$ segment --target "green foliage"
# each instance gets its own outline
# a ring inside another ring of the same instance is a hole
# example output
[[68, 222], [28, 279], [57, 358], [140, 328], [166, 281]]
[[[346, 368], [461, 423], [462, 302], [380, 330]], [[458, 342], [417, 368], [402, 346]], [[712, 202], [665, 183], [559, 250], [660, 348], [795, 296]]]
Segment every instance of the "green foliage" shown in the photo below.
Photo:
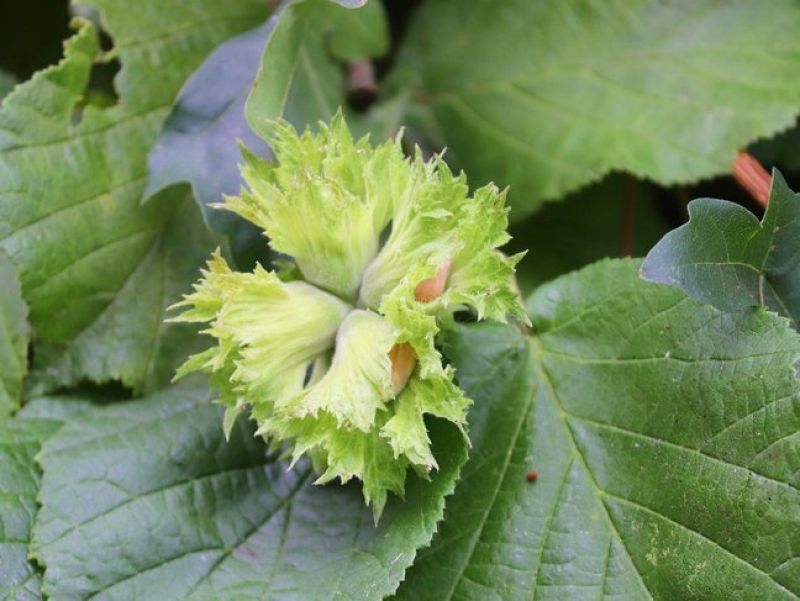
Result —
[[518, 265], [516, 274], [521, 290], [525, 294], [556, 277], [606, 257], [622, 257], [626, 252], [641, 257], [669, 230], [669, 222], [659, 211], [659, 201], [652, 187], [624, 176], [611, 176], [600, 183], [571, 194], [558, 203], [548, 204], [538, 213], [513, 225], [509, 230], [513, 240], [506, 246], [511, 253], [527, 250], [529, 256]]
[[16, 83], [16, 78], [12, 75], [1, 70], [0, 71], [0, 101], [5, 96], [12, 90]]
[[499, 3], [493, 0], [443, 0], [425, 3], [415, 16], [398, 62], [395, 84], [413, 99], [407, 115], [427, 138], [447, 147], [452, 158], [478, 180], [512, 185], [511, 201], [515, 219], [617, 168], [670, 185], [726, 172], [735, 150], [756, 139], [792, 126], [798, 114], [800, 88], [787, 78], [799, 60], [794, 39], [800, 29], [800, 9], [794, 1], [782, 0], [767, 7], [751, 2], [682, 1], [675, 3], [618, 0], [611, 3], [514, 0]]
[[33, 458], [43, 440], [57, 428], [57, 424], [48, 420], [17, 420], [0, 424], [0, 440], [4, 441], [0, 449], [0, 482], [3, 486], [3, 494], [0, 498], [0, 513], [2, 520], [0, 531], [0, 598], [5, 599], [35, 600], [40, 598], [40, 579], [34, 567], [27, 559], [31, 528], [36, 511], [35, 500], [39, 484], [39, 476]]
[[757, 142], [748, 150], [764, 164], [779, 168], [786, 173], [790, 172], [794, 173], [800, 170], [800, 127], [796, 126], [770, 139]]
[[[518, 358], [516, 370], [497, 375], [499, 379], [518, 382], [518, 393], [495, 398], [473, 438], [474, 447], [437, 538], [408, 575], [399, 599], [484, 599], [488, 590], [503, 599], [557, 598], [692, 599], [791, 599], [800, 594], [796, 553], [800, 532], [800, 499], [798, 471], [800, 388], [794, 366], [800, 356], [800, 338], [781, 317], [756, 311], [731, 316], [692, 301], [679, 292], [638, 280], [636, 260], [599, 263], [540, 288], [528, 301], [533, 325], [530, 360]], [[489, 345], [498, 355], [519, 347], [519, 338], [494, 326], [468, 331], [450, 353], [461, 373], [470, 371], [457, 357], [475, 345]], [[539, 477], [533, 484], [524, 475], [533, 468]]]
[[[135, 389], [150, 389], [162, 384], [186, 353], [176, 344], [186, 331], [173, 340], [159, 315], [175, 300], [210, 247], [208, 242], [187, 270], [187, 258], [169, 250], [186, 244], [179, 237], [183, 227], [170, 228], [171, 219], [185, 220], [181, 212], [182, 195], [140, 209], [139, 202], [146, 178], [146, 155], [179, 85], [214, 45], [260, 16], [260, 1], [238, 0], [237, 11], [207, 1], [208, 12], [177, 7], [165, 13], [158, 2], [136, 3], [96, 2], [115, 38], [115, 49], [124, 67], [116, 80], [120, 104], [104, 110], [89, 106], [76, 113], [98, 50], [96, 33], [91, 23], [80, 22], [78, 33], [67, 42], [64, 60], [17, 87], [4, 101], [0, 113], [0, 169], [7, 183], [0, 193], [0, 243], [18, 269], [35, 334], [43, 342], [40, 367], [62, 384], [73, 383], [77, 372], [102, 381], [117, 378]], [[189, 229], [193, 247], [203, 245], [195, 227]], [[136, 313], [147, 314], [137, 322]], [[151, 40], [159, 42], [149, 50]]]
[[[116, 379], [136, 390], [155, 390], [170, 381], [176, 368], [190, 353], [203, 347], [204, 343], [192, 328], [164, 322], [167, 307], [185, 292], [203, 260], [214, 243], [214, 239], [203, 226], [201, 217], [191, 197], [176, 198], [168, 218], [150, 241], [149, 247], [107, 307], [88, 325], [68, 341], [39, 345], [34, 379], [39, 390], [50, 390], [78, 383], [87, 378], [99, 383]], [[156, 210], [148, 206], [145, 211]]]
[[96, 594], [106, 598], [213, 599], [317, 599], [335, 597], [373, 599], [392, 592], [415, 555], [416, 548], [427, 543], [443, 510], [443, 497], [451, 491], [466, 451], [459, 434], [448, 428], [435, 428], [441, 468], [429, 482], [416, 478], [407, 487], [405, 502], [394, 500], [376, 528], [356, 489], [312, 485], [309, 466], [304, 463], [290, 471], [267, 452], [247, 422], [239, 421], [226, 442], [220, 427], [221, 410], [208, 402], [207, 386], [202, 382], [168, 389], [148, 398], [98, 409], [69, 422], [45, 444], [39, 459], [45, 471], [35, 532], [34, 555], [46, 565], [44, 588], [53, 598], [84, 598]]
[[236, 194], [240, 186], [238, 141], [245, 144], [256, 152], [266, 153], [266, 144], [254, 134], [244, 119], [244, 105], [248, 90], [256, 73], [265, 39], [275, 22], [272, 18], [264, 24], [221, 44], [189, 79], [183, 87], [169, 115], [165, 121], [159, 138], [148, 158], [148, 182], [144, 195], [147, 199], [159, 191], [181, 182], [191, 182], [192, 191], [202, 210], [204, 219], [214, 230], [229, 234], [232, 241], [237, 247], [250, 244], [261, 234], [256, 228], [232, 214], [212, 210], [209, 205], [220, 200], [223, 194]]
[[21, 288], [14, 268], [6, 256], [0, 251], [0, 280], [3, 284], [0, 294], [0, 420], [19, 408], [22, 394], [22, 383], [27, 371], [27, 358], [30, 330], [27, 320], [27, 308], [21, 296]]
[[[797, 125], [800, 10], [793, 0], [716, 2], [424, 0], [409, 4], [377, 0], [79, 1], [61, 61], [27, 77], [60, 46], [67, 8], [60, 0], [35, 24], [36, 3], [8, 3], [0, 17], [13, 28], [0, 37], [0, 600], [246, 600], [657, 599], [800, 599], [800, 310]], [[740, 147], [778, 171], [762, 221], [724, 176]]]
[[[177, 182], [189, 182], [209, 224], [219, 232], [230, 234], [235, 249], [252, 255], [256, 242], [255, 228], [230, 213], [211, 210], [210, 205], [220, 200], [224, 194], [236, 194], [240, 186], [238, 140], [260, 155], [269, 151], [265, 142], [252, 131], [245, 118], [245, 103], [255, 79], [268, 78], [266, 85], [256, 84], [248, 118], [259, 124], [270, 118], [286, 117], [299, 129], [322, 118], [328, 120], [344, 101], [340, 66], [343, 61], [383, 55], [389, 45], [381, 4], [373, 2], [359, 11], [348, 10], [326, 0], [307, 0], [288, 4], [262, 25], [220, 45], [186, 83], [165, 123], [160, 137], [149, 158], [149, 178], [146, 197]], [[265, 94], [282, 99], [272, 101]]]
[[35, 566], [28, 560], [28, 549], [34, 517], [37, 511], [37, 499], [40, 481], [40, 472], [33, 459], [44, 441], [57, 431], [65, 419], [88, 409], [88, 403], [76, 399], [55, 397], [30, 400], [24, 411], [12, 420], [0, 424], [0, 528], [0, 600], [33, 601], [41, 599], [41, 577]]
[[345, 9], [327, 0], [300, 0], [288, 2], [266, 41], [260, 65], [245, 107], [245, 115], [249, 124], [262, 138], [269, 139], [271, 132], [269, 126], [271, 120], [282, 117], [294, 124], [314, 123], [318, 119], [326, 120], [333, 116], [343, 101], [341, 68], [338, 61], [364, 57], [378, 57], [386, 52], [388, 44], [386, 27], [381, 6], [378, 2], [370, 2], [357, 12]]
[[681, 288], [694, 298], [728, 311], [755, 306], [764, 306], [788, 318], [797, 330], [800, 319], [800, 196], [791, 191], [782, 175], [776, 169], [766, 212], [761, 222], [745, 208], [730, 202], [712, 199], [697, 199], [689, 205], [689, 222], [666, 236], [649, 252], [642, 268], [643, 276], [649, 280]]
[[[373, 149], [366, 137], [354, 140], [340, 112], [329, 124], [321, 123], [319, 134], [298, 133], [285, 121], [271, 122], [274, 164], [245, 151], [243, 175], [249, 187], [215, 207], [234, 212], [265, 230], [273, 250], [291, 256], [299, 279], [287, 282], [258, 266], [252, 273], [234, 273], [218, 252], [213, 256], [194, 292], [175, 306], [187, 309], [172, 321], [200, 322], [217, 342], [213, 348], [190, 357], [178, 373], [208, 372], [226, 408], [226, 427], [247, 408], [258, 423], [258, 431], [275, 447], [284, 443], [293, 463], [308, 453], [320, 475], [315, 482], [362, 480], [365, 500], [373, 505], [377, 521], [391, 491], [402, 496], [408, 466], [424, 474], [437, 467], [424, 421], [426, 414], [446, 419], [464, 429], [469, 401], [452, 382], [454, 374], [433, 344], [440, 325], [456, 310], [468, 309], [503, 322], [509, 313], [527, 322], [520, 300], [511, 289], [512, 268], [521, 256], [507, 258], [495, 250], [508, 239], [503, 198], [492, 185], [478, 190], [470, 199], [464, 175], [455, 177], [441, 160], [405, 159], [397, 139]], [[417, 285], [435, 276], [442, 265], [447, 266], [447, 278], [434, 298], [418, 298]], [[415, 359], [404, 376], [396, 375], [391, 354], [403, 345], [410, 346]], [[381, 247], [381, 233], [388, 228], [391, 232]]]

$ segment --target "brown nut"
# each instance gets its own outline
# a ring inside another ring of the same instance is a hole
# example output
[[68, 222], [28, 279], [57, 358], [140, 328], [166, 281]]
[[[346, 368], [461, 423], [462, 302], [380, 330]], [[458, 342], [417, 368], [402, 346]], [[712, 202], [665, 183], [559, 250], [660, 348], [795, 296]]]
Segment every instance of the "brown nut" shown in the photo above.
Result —
[[[406, 385], [417, 362], [416, 354], [412, 346], [408, 343], [395, 344], [388, 354], [392, 364], [392, 386], [395, 393], [399, 393]], [[429, 302], [438, 298], [443, 294], [452, 262], [448, 259], [440, 265], [435, 276], [419, 283], [415, 289], [415, 297], [417, 301]]]
[[443, 294], [451, 266], [452, 261], [447, 258], [439, 267], [434, 277], [424, 280], [417, 285], [415, 289], [415, 296], [416, 300], [424, 302], [429, 302], [438, 298]]
[[395, 394], [399, 393], [406, 385], [416, 364], [416, 354], [412, 346], [408, 343], [396, 344], [389, 352], [389, 356], [392, 363], [392, 386]]

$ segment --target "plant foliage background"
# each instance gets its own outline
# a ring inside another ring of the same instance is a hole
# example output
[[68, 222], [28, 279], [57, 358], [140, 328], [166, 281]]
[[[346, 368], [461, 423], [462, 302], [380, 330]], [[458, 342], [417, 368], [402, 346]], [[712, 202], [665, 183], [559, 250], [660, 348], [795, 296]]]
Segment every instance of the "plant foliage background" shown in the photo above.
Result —
[[[480, 0], [356, 1], [87, 0], [73, 5], [39, 0], [0, 7], [0, 599], [757, 599], [800, 598], [800, 385], [798, 381], [800, 294], [800, 139], [794, 126], [800, 109], [800, 7], [796, 2]], [[207, 343], [191, 325], [165, 322], [167, 308], [189, 291], [210, 251], [219, 245], [240, 270], [279, 264], [255, 226], [208, 206], [240, 188], [238, 140], [270, 157], [268, 119], [283, 117], [299, 128], [329, 119], [341, 105], [352, 128], [379, 143], [406, 127], [405, 139], [465, 170], [472, 188], [491, 181], [510, 188], [511, 253], [530, 248], [516, 275], [533, 327], [475, 322], [464, 314], [436, 340], [471, 399], [469, 449], [456, 430], [432, 418], [428, 423], [439, 468], [428, 481], [410, 474], [405, 498], [392, 497], [376, 526], [355, 485], [313, 486], [308, 464], [288, 467], [268, 451], [250, 423], [240, 419], [226, 442], [220, 409], [203, 378], [170, 383], [177, 366]], [[727, 175], [738, 150], [746, 148], [775, 172], [766, 212]], [[377, 87], [354, 85], [347, 73], [365, 62], [375, 68]]]

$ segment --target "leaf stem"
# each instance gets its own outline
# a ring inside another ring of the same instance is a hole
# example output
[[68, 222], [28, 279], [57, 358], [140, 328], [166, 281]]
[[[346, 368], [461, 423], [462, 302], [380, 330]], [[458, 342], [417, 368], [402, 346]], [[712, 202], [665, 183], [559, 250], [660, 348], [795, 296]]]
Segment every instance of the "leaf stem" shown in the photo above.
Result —
[[348, 92], [348, 99], [351, 105], [357, 110], [364, 110], [376, 100], [379, 92], [376, 80], [374, 66], [370, 60], [364, 59], [352, 61], [348, 64], [347, 86]]
[[763, 207], [767, 206], [769, 196], [772, 183], [772, 179], [770, 175], [755, 157], [745, 152], [738, 152], [732, 164], [731, 171], [736, 182], [743, 188]]

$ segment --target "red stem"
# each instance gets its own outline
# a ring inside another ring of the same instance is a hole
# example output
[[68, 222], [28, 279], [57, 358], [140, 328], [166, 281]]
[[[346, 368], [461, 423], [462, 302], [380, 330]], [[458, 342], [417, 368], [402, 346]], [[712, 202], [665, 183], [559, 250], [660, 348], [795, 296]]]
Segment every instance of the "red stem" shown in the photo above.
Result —
[[732, 164], [731, 171], [734, 178], [739, 185], [743, 188], [762, 206], [766, 207], [768, 202], [772, 181], [771, 176], [755, 157], [745, 152], [738, 152]]

